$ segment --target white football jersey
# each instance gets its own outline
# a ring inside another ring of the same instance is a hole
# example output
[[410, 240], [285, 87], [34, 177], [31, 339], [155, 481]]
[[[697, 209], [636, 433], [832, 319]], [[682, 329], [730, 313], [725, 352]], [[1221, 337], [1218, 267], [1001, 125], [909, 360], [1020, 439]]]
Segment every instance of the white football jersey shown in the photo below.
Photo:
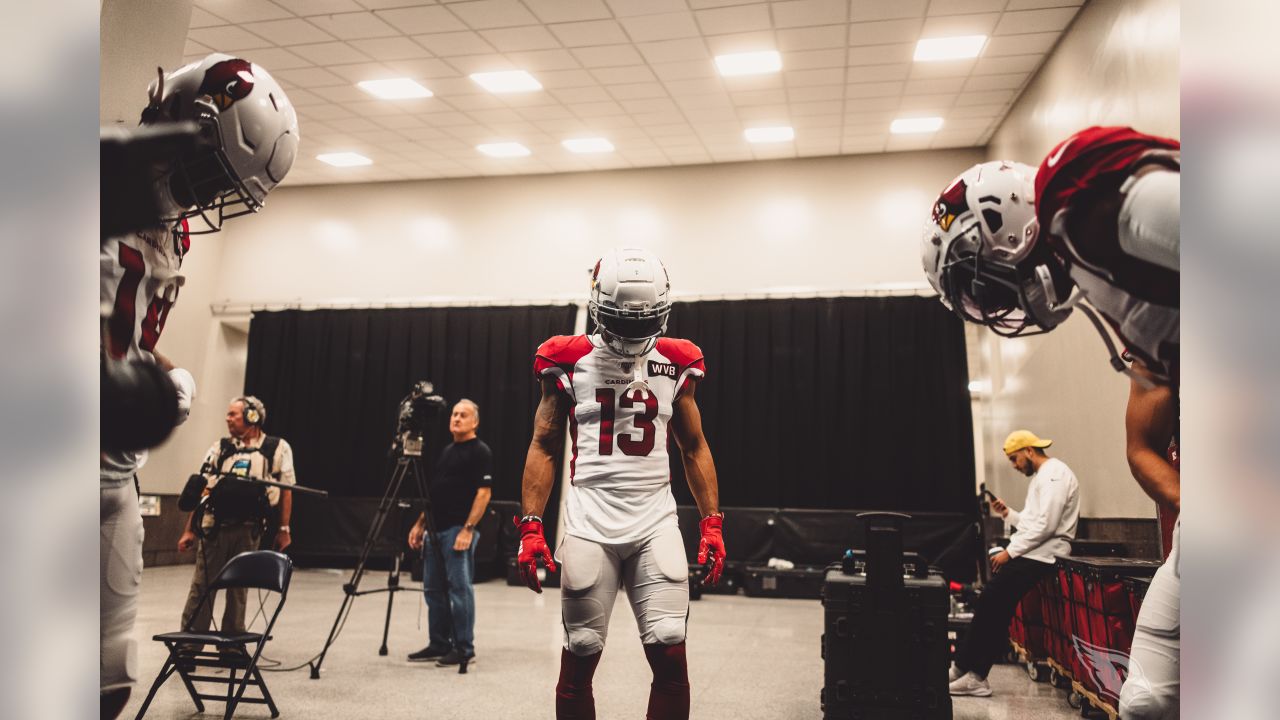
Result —
[[[181, 226], [183, 232], [175, 233], [168, 228], [159, 228], [108, 239], [100, 245], [100, 304], [106, 321], [102, 341], [106, 355], [117, 360], [154, 362], [153, 350], [185, 278], [178, 272], [190, 244], [184, 219]], [[146, 451], [106, 452], [100, 462], [101, 476], [107, 480], [129, 479], [146, 460]]]
[[[568, 534], [603, 543], [624, 543], [643, 539], [665, 522], [676, 523], [676, 504], [671, 491], [667, 425], [673, 413], [673, 402], [691, 379], [706, 376], [702, 351], [690, 341], [660, 337], [652, 351], [640, 358], [620, 355], [607, 348], [599, 336], [554, 336], [539, 347], [535, 360], [535, 374], [541, 378], [552, 378], [573, 403], [568, 419], [572, 450], [570, 461], [570, 487], [566, 498], [565, 529]], [[628, 388], [638, 377], [646, 382], [649, 392]]]

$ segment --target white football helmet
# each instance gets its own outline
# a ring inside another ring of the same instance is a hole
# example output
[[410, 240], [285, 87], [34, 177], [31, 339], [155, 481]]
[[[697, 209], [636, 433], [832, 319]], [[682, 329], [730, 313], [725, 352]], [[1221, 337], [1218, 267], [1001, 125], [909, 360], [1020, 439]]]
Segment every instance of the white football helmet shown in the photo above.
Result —
[[588, 309], [599, 333], [609, 348], [620, 354], [634, 356], [646, 354], [655, 346], [658, 338], [665, 332], [671, 307], [669, 277], [661, 261], [654, 253], [644, 249], [623, 248], [609, 252], [597, 262], [593, 271]]
[[224, 220], [260, 210], [268, 193], [285, 177], [294, 162], [300, 138], [296, 112], [280, 85], [260, 66], [227, 54], [215, 53], [161, 77], [148, 89], [152, 101], [142, 114], [143, 124], [192, 120], [201, 126], [201, 149], [176, 160], [171, 166], [162, 170], [156, 193], [166, 220], [175, 221], [200, 215], [209, 229], [192, 229], [192, 233], [219, 231]]
[[1034, 196], [1034, 167], [1007, 161], [992, 161], [973, 166], [954, 180], [937, 198], [922, 236], [922, 264], [927, 277], [943, 303], [964, 320], [988, 326], [998, 334], [1012, 336], [1050, 330], [1064, 320], [1072, 309], [1067, 299], [1073, 286], [1062, 266], [1046, 249], [1038, 248]]

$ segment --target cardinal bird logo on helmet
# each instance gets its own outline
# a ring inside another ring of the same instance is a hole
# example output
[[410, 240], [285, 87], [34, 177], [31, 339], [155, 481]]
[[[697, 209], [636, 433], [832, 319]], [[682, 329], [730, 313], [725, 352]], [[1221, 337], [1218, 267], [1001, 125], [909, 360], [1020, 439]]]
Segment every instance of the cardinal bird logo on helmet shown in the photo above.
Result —
[[948, 231], [957, 216], [969, 210], [966, 199], [967, 191], [967, 184], [963, 178], [957, 178], [955, 182], [943, 191], [933, 209], [932, 218], [934, 223], [941, 227], [943, 231]]
[[209, 96], [220, 110], [225, 110], [237, 101], [247, 97], [253, 89], [255, 83], [251, 63], [242, 59], [235, 58], [216, 63], [207, 70], [199, 90], [200, 95]]

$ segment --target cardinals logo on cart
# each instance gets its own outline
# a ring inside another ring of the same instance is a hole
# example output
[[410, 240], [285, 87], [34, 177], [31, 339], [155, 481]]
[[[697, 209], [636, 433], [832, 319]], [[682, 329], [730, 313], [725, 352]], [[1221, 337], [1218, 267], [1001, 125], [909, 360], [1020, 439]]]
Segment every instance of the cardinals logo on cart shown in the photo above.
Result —
[[1117, 702], [1127, 677], [1134, 673], [1138, 678], [1142, 677], [1139, 669], [1127, 653], [1099, 646], [1072, 635], [1072, 642], [1077, 655], [1091, 677], [1100, 695], [1113, 702]]

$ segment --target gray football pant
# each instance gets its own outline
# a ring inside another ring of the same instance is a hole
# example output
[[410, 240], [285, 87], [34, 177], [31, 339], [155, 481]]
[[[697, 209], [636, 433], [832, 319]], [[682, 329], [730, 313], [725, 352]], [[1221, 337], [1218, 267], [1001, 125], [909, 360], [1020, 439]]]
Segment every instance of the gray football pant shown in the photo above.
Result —
[[1119, 715], [1126, 720], [1177, 719], [1180, 712], [1180, 582], [1179, 555], [1181, 520], [1174, 528], [1172, 549], [1166, 561], [1156, 573], [1144, 598], [1137, 620], [1130, 658], [1129, 674], [1119, 697]]
[[138, 596], [143, 569], [142, 552], [144, 530], [133, 480], [100, 482], [100, 693], [132, 686], [137, 678], [137, 644], [134, 632]]
[[580, 657], [603, 651], [613, 606], [620, 587], [625, 589], [644, 644], [674, 645], [684, 641], [689, 607], [688, 567], [680, 530], [673, 521], [644, 540], [620, 544], [604, 544], [568, 535], [559, 547], [556, 559], [562, 566], [562, 617], [566, 633], [565, 648]]

